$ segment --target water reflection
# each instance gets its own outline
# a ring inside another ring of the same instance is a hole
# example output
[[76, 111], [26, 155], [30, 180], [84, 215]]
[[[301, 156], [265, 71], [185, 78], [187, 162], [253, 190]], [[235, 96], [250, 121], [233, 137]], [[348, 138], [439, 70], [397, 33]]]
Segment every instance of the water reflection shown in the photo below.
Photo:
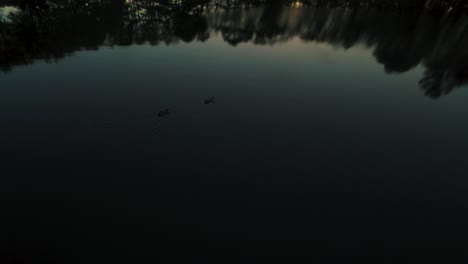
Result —
[[426, 68], [419, 85], [428, 97], [436, 98], [468, 83], [468, 30], [463, 1], [458, 1], [456, 5], [450, 1], [379, 1], [377, 5], [371, 1], [348, 1], [344, 0], [328, 1], [179, 1], [90, 1], [55, 2], [44, 0], [23, 0], [12, 3], [21, 9], [16, 12], [3, 12], [0, 21], [0, 69], [6, 72], [19, 65], [30, 64], [37, 60], [55, 62], [79, 50], [95, 50], [102, 46], [127, 45], [148, 43], [152, 45], [175, 44], [179, 42], [206, 41], [212, 35], [220, 33], [225, 41], [233, 46], [248, 42], [260, 45], [272, 45], [298, 37], [304, 41], [322, 42], [345, 50], [358, 44], [367, 46], [379, 63], [383, 64], [387, 73], [399, 73], [407, 71], [420, 64]]

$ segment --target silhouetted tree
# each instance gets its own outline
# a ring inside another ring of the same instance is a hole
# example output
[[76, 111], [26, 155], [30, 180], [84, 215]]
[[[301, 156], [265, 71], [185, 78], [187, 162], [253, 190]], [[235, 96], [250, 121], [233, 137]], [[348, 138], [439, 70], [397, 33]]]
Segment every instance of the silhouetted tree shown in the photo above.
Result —
[[96, 49], [104, 45], [126, 45], [148, 43], [154, 45], [207, 40], [212, 32], [220, 32], [224, 40], [234, 46], [244, 42], [252, 42], [256, 44], [273, 44], [285, 41], [297, 36], [304, 41], [324, 42], [334, 46], [347, 49], [359, 43], [372, 47], [377, 61], [383, 64], [386, 72], [395, 73], [405, 72], [422, 63], [427, 69], [419, 84], [428, 96], [435, 98], [448, 93], [454, 89], [467, 83], [468, 53], [466, 48], [468, 41], [467, 17], [455, 11], [461, 10], [461, 3], [448, 0], [319, 0], [297, 1], [277, 0], [273, 1], [259, 0], [136, 0], [132, 1], [116, 0], [77, 0], [73, 1], [45, 0], [16, 0], [21, 11], [13, 14], [7, 19], [0, 19], [0, 69], [7, 72], [17, 65], [27, 64], [39, 59], [49, 62], [56, 61], [78, 50]]

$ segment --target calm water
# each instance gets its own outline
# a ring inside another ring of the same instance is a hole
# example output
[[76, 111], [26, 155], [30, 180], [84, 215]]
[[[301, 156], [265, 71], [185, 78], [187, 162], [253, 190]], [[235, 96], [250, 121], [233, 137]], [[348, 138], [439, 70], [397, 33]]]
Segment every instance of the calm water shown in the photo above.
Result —
[[[0, 183], [2, 261], [8, 263], [153, 263], [195, 263], [209, 259], [222, 263], [264, 262], [270, 258], [287, 257], [285, 263], [298, 263], [290, 258], [304, 256], [305, 263], [322, 263], [366, 257], [381, 263], [417, 263], [422, 258], [464, 256], [467, 244], [468, 128], [468, 16], [461, 11], [444, 12], [363, 8], [335, 8], [274, 4], [240, 5], [182, 4], [162, 0], [159, 6], [131, 3], [76, 6], [41, 6], [31, 9], [3, 8], [0, 33], [0, 136], [2, 177]], [[169, 109], [169, 115], [158, 115], [162, 109]], [[213, 96], [214, 102], [204, 102]]]

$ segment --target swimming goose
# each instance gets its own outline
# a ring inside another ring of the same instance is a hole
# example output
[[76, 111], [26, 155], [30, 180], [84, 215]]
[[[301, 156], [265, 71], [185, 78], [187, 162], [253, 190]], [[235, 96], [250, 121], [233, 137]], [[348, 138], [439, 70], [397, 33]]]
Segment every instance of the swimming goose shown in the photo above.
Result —
[[212, 97], [208, 99], [205, 99], [204, 102], [206, 104], [215, 103], [214, 98], [216, 97]]
[[159, 111], [158, 116], [160, 117], [164, 117], [168, 115], [169, 115], [169, 109], [167, 109]]

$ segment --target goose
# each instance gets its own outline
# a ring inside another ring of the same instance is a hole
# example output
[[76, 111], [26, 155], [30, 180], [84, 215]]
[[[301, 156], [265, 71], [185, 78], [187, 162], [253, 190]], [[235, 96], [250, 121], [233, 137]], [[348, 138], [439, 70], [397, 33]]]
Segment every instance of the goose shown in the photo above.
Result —
[[164, 117], [168, 115], [169, 115], [169, 109], [164, 109], [166, 110], [162, 110], [158, 112], [158, 116], [160, 117]]
[[215, 103], [214, 98], [216, 97], [210, 97], [212, 98], [205, 99], [204, 102], [206, 104]]

